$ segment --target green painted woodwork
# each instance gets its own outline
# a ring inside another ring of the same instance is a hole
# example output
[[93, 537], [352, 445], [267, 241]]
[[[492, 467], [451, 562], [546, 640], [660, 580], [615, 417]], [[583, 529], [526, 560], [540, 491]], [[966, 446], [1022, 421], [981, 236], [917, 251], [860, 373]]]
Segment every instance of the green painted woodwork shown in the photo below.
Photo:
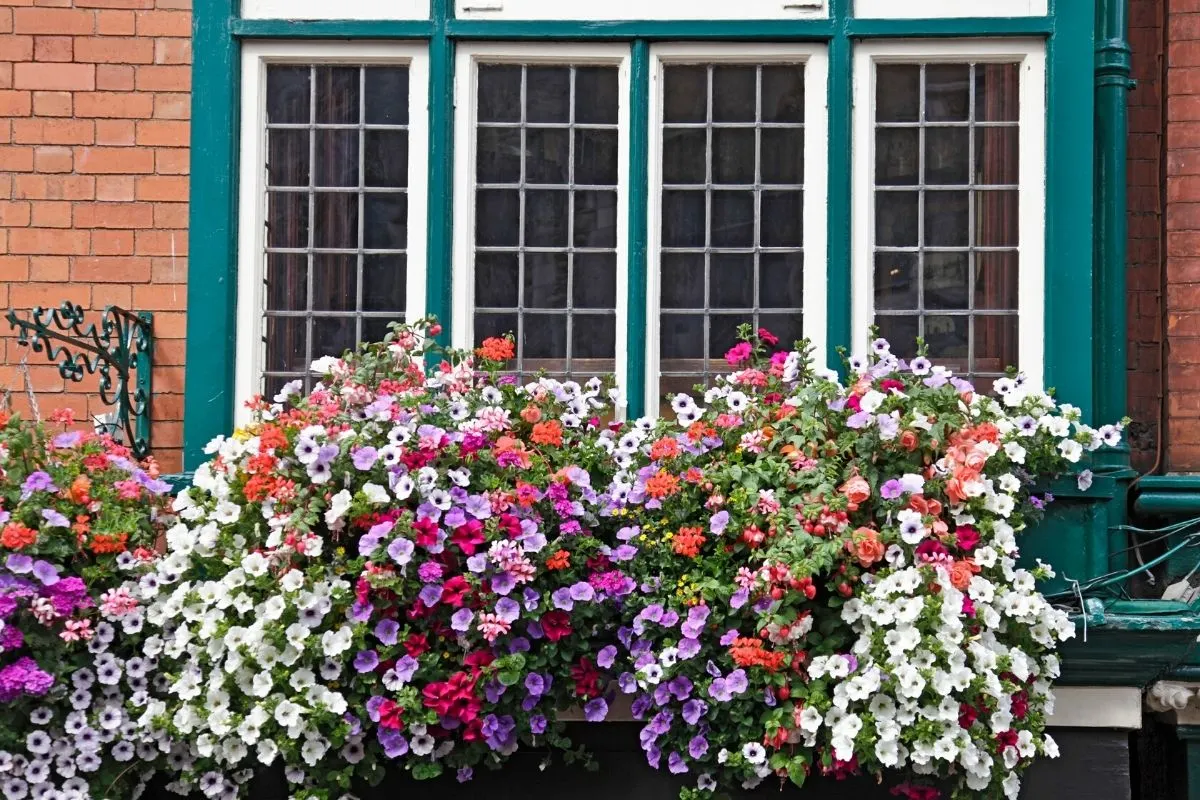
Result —
[[[649, 273], [647, 259], [648, 191], [631, 191], [629, 205], [629, 234], [627, 336], [626, 355], [627, 362], [626, 393], [628, 418], [637, 418], [645, 413], [646, 379], [646, 308]], [[648, 186], [649, 162], [650, 75], [651, 63], [648, 41], [638, 40], [632, 43], [631, 68], [629, 173], [631, 186]]]
[[1055, 33], [1054, 17], [973, 18], [969, 17], [937, 19], [845, 19], [843, 29], [848, 36], [855, 38], [956, 38], [986, 36], [1015, 36], [1042, 37]]
[[1176, 734], [1185, 750], [1185, 756], [1187, 791], [1187, 800], [1200, 800], [1200, 726], [1192, 725], [1181, 725], [1176, 727]]
[[[444, 327], [438, 341], [448, 345], [453, 322], [452, 313], [453, 206], [454, 200], [453, 171], [454, 157], [454, 79], [455, 51], [453, 42], [447, 36], [446, 27], [454, 12], [454, 0], [432, 0], [432, 9], [435, 16], [433, 36], [430, 41], [429, 112], [428, 209], [426, 284], [426, 313], [436, 315]], [[410, 154], [410, 158], [420, 158], [419, 154]]]
[[[852, 237], [852, 149], [849, 145], [852, 135], [853, 71], [851, 42], [846, 36], [838, 36], [829, 42], [828, 93], [828, 192], [827, 277], [826, 365], [837, 370], [842, 368], [837, 351], [838, 346], [849, 346], [852, 340], [851, 277]], [[831, 12], [835, 19], [844, 19], [850, 12], [852, 0], [830, 0]]]
[[451, 35], [457, 38], [519, 41], [552, 39], [561, 40], [711, 40], [818, 40], [833, 37], [836, 25], [829, 19], [804, 20], [673, 20], [623, 21], [510, 21], [458, 20], [451, 25]]
[[237, 12], [237, 0], [207, 0], [198, 4], [193, 17], [193, 52], [190, 141], [190, 171], [188, 305], [184, 416], [184, 468], [194, 468], [204, 460], [203, 448], [213, 437], [232, 431], [234, 415], [234, 368], [236, 325], [237, 213], [239, 45], [231, 33], [231, 22]]
[[1067, 685], [1135, 686], [1144, 687], [1175, 672], [1193, 651], [1200, 628], [1200, 608], [1170, 601], [1111, 601], [1107, 603], [1091, 600], [1086, 613], [1075, 617], [1077, 636], [1063, 644], [1060, 649], [1064, 667], [1060, 683]]
[[233, 19], [231, 26], [233, 35], [242, 38], [368, 38], [372, 39], [387, 38], [425, 39], [435, 36], [438, 29], [437, 20], [440, 16], [435, 14], [434, 21], [426, 20], [286, 20], [264, 19]]

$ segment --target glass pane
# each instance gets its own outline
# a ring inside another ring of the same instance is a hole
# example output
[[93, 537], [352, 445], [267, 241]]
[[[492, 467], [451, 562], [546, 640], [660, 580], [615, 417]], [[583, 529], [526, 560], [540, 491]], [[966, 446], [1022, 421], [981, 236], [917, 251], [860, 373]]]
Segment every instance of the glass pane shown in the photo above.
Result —
[[368, 67], [364, 68], [365, 78], [365, 122], [369, 125], [379, 124], [394, 125], [407, 125], [409, 121], [409, 73], [407, 67], [392, 67]]
[[476, 191], [476, 245], [481, 246], [518, 246], [520, 242], [520, 192], [516, 190], [481, 189]]
[[804, 181], [804, 152], [805, 134], [802, 128], [770, 128], [761, 130], [761, 184], [780, 184], [801, 185]]
[[713, 247], [752, 247], [754, 242], [755, 201], [753, 192], [731, 191], [712, 192], [711, 200], [712, 210], [712, 220], [711, 241]]
[[307, 66], [267, 65], [266, 102], [267, 124], [306, 124], [310, 122], [310, 84], [311, 68]]
[[1016, 247], [1019, 243], [1019, 198], [1017, 190], [976, 191], [977, 245], [988, 247]]
[[974, 304], [977, 309], [1016, 310], [1018, 301], [1018, 252], [976, 252], [975, 257], [975, 293]]
[[271, 310], [304, 310], [307, 305], [307, 291], [308, 257], [303, 254], [291, 254], [269, 253], [266, 260], [266, 309]]
[[[364, 311], [378, 312], [389, 311], [397, 313], [397, 318], [401, 318], [406, 310], [407, 279], [406, 258], [405, 254], [375, 254], [363, 256], [363, 282], [366, 288], [362, 297], [362, 307]], [[375, 340], [376, 336], [367, 337], [364, 333], [364, 338]]]
[[705, 307], [705, 257], [703, 253], [664, 253], [661, 258], [661, 301], [662, 308], [693, 309], [701, 309]]
[[710, 264], [710, 307], [715, 308], [742, 309], [754, 307], [754, 292], [755, 262], [754, 255], [750, 253], [712, 253]]
[[664, 68], [664, 123], [700, 123], [707, 119], [708, 82], [707, 67], [701, 66], [672, 65]]
[[762, 122], [794, 123], [803, 123], [805, 118], [804, 65], [767, 65], [762, 67]]
[[617, 124], [618, 120], [619, 99], [618, 70], [612, 67], [578, 67], [576, 71], [575, 104], [575, 122], [582, 124]]
[[519, 183], [521, 179], [521, 131], [516, 128], [479, 128], [477, 132], [477, 144], [476, 159], [477, 181], [481, 183]]
[[320, 248], [356, 248], [359, 236], [359, 199], [357, 193], [333, 192], [319, 192], [314, 195], [314, 225], [313, 236], [314, 246]]
[[761, 253], [760, 258], [760, 280], [759, 305], [764, 308], [803, 308], [803, 255], [800, 251], [792, 253]]
[[705, 193], [701, 191], [663, 191], [663, 245], [670, 247], [704, 247], [706, 242], [706, 200]]
[[965, 315], [950, 316], [946, 315], [930, 315], [925, 318], [925, 339], [931, 360], [946, 364], [957, 371], [965, 371], [968, 367], [966, 361], [969, 350], [969, 339], [970, 317]]
[[615, 191], [575, 191], [574, 196], [574, 230], [573, 243], [575, 247], [602, 248], [616, 248], [617, 214], [617, 195]]
[[563, 309], [567, 307], [568, 271], [568, 254], [561, 253], [526, 253], [525, 258], [523, 307], [528, 308], [551, 309]]
[[612, 309], [616, 307], [616, 289], [617, 267], [615, 253], [577, 253], [574, 257], [574, 267], [572, 279], [573, 304], [575, 308]]
[[[700, 315], [689, 315], [670, 314], [661, 316], [661, 326], [662, 358], [667, 359], [695, 359], [704, 357], [704, 339], [705, 317]], [[663, 369], [669, 369], [665, 364]]]
[[514, 313], [476, 313], [475, 318], [474, 331], [476, 344], [480, 344], [484, 339], [516, 334], [518, 327], [518, 315]]
[[761, 245], [765, 247], [801, 247], [803, 243], [803, 211], [802, 194], [797, 191], [762, 191], [761, 196]]
[[925, 255], [924, 270], [924, 308], [929, 309], [967, 309], [969, 301], [968, 252], [932, 252]]
[[408, 132], [401, 130], [368, 130], [364, 132], [365, 144], [365, 185], [373, 187], [394, 187], [400, 188], [408, 186]]
[[284, 192], [267, 192], [267, 246], [271, 248], [303, 248], [309, 245], [309, 197], [308, 193]]
[[315, 253], [313, 257], [313, 309], [325, 311], [354, 311], [358, 297], [357, 284], [358, 256], [350, 254]]
[[970, 131], [965, 127], [943, 128], [932, 127], [925, 130], [925, 183], [936, 185], [963, 185], [969, 183], [971, 150], [970, 145]]
[[710, 328], [708, 356], [711, 361], [716, 363], [709, 366], [710, 373], [717, 364], [724, 365], [724, 354], [737, 343], [737, 330], [740, 325], [753, 322], [752, 318], [744, 314], [714, 314], [709, 317]]
[[322, 124], [358, 124], [360, 120], [360, 110], [359, 97], [360, 67], [319, 66], [314, 69], [315, 75], [316, 99], [315, 122]]
[[313, 359], [328, 355], [340, 356], [357, 345], [356, 318], [349, 316], [317, 317], [312, 320], [313, 340]]
[[667, 184], [697, 184], [702, 185], [706, 183], [707, 155], [707, 133], [702, 129], [665, 129], [663, 133], [663, 182]]
[[898, 253], [880, 252], [875, 254], [875, 307], [880, 310], [889, 309], [907, 310], [918, 308], [918, 256], [914, 253]]
[[974, 371], [993, 374], [1002, 373], [1009, 367], [1018, 367], [1019, 345], [1018, 316], [1013, 315], [988, 315], [975, 317], [974, 344]]
[[522, 66], [483, 64], [478, 67], [478, 121], [483, 122], [520, 122], [522, 113], [521, 100]]
[[920, 117], [920, 92], [921, 70], [920, 65], [908, 65], [891, 64], [876, 66], [876, 120], [881, 123], [892, 122], [917, 122]]
[[997, 122], [1016, 122], [1019, 118], [1019, 64], [976, 64], [975, 69], [975, 118], [980, 121]]
[[1000, 127], [990, 126], [975, 129], [975, 183], [983, 185], [1016, 185], [1019, 181], [1019, 128], [1010, 126]]
[[914, 247], [918, 245], [919, 231], [919, 216], [920, 194], [914, 191], [898, 192], [876, 192], [876, 229], [875, 233], [876, 245], [882, 247]]
[[533, 184], [565, 184], [569, 183], [570, 157], [570, 132], [564, 128], [550, 129], [528, 128], [526, 132], [526, 182]]
[[537, 247], [564, 247], [568, 244], [569, 210], [569, 192], [553, 190], [527, 190], [525, 194], [524, 242], [526, 246]]
[[613, 186], [617, 184], [619, 166], [618, 149], [618, 135], [616, 131], [583, 129], [575, 131], [575, 169], [574, 184], [584, 186]]
[[792, 313], [790, 314], [764, 314], [759, 317], [759, 326], [765, 328], [779, 338], [779, 347], [790, 348], [798, 341], [803, 338], [803, 318], [801, 314]]
[[583, 359], [608, 359], [609, 363], [593, 365], [583, 371], [587, 373], [610, 372], [616, 367], [611, 361], [616, 355], [615, 339], [616, 329], [616, 315], [580, 314], [574, 316], [572, 323], [573, 329], [572, 333], [573, 357]]
[[523, 356], [527, 359], [559, 359], [567, 352], [566, 339], [567, 317], [562, 315], [532, 314], [526, 317], [524, 329], [523, 346]]
[[920, 130], [915, 128], [882, 128], [877, 131], [875, 147], [876, 165], [875, 185], [884, 186], [917, 185], [920, 181]]
[[477, 253], [475, 261], [475, 304], [481, 307], [514, 308], [518, 306], [519, 277], [519, 257], [517, 253]]
[[306, 355], [306, 320], [301, 317], [266, 317], [266, 367], [268, 371], [289, 372], [306, 371], [308, 366]]
[[315, 130], [315, 185], [321, 187], [344, 187], [357, 186], [359, 182], [358, 168], [359, 164], [359, 134], [357, 130]]
[[735, 66], [717, 65], [712, 68], [713, 122], [754, 122], [756, 118], [757, 78], [757, 68], [753, 66]]
[[364, 209], [365, 217], [363, 246], [368, 249], [404, 249], [407, 245], [407, 195], [402, 193], [366, 193], [364, 197]]
[[389, 331], [391, 322], [398, 322], [404, 320], [404, 314], [398, 311], [394, 316], [390, 317], [363, 318], [362, 323], [361, 341], [366, 342], [375, 342], [382, 341]]
[[268, 134], [268, 152], [267, 156], [268, 178], [268, 185], [274, 187], [307, 187], [309, 183], [310, 151], [309, 132], [305, 130], [271, 130]]
[[756, 163], [756, 133], [754, 129], [714, 129], [712, 134], [713, 148], [713, 184], [754, 184]]
[[925, 195], [924, 222], [925, 245], [937, 247], [962, 247], [970, 244], [969, 216], [970, 192], [961, 191], [927, 191]]
[[531, 123], [544, 122], [564, 123], [570, 121], [571, 93], [571, 70], [567, 67], [538, 67], [526, 67], [526, 121]]
[[876, 320], [881, 336], [891, 344], [891, 352], [901, 358], [913, 358], [916, 353], [916, 340], [919, 335], [919, 317], [914, 315], [905, 316], [879, 315]]
[[931, 122], [958, 121], [967, 121], [970, 110], [970, 66], [966, 64], [928, 64], [925, 68], [925, 120]]

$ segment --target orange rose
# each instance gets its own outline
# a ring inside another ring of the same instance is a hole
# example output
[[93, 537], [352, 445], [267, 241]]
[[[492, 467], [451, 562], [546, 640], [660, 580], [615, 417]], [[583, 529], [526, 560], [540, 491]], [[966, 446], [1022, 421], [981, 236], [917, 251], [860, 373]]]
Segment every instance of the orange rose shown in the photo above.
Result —
[[964, 591], [968, 588], [972, 578], [975, 573], [974, 565], [964, 559], [963, 561], [956, 561], [951, 565], [950, 572], [950, 580], [952, 585], [960, 591]]
[[977, 471], [982, 471], [987, 460], [987, 455], [981, 451], [976, 449], [971, 449], [967, 454], [964, 463], [967, 468]]
[[899, 437], [899, 444], [906, 450], [910, 452], [914, 451], [917, 447], [919, 442], [917, 434], [911, 430], [904, 430]]
[[525, 421], [532, 424], [540, 421], [542, 416], [540, 409], [532, 405], [527, 405], [520, 413], [521, 418]]
[[857, 505], [868, 499], [871, 495], [870, 487], [867, 481], [859, 475], [854, 475], [840, 487], [839, 492], [846, 496], [850, 503]]
[[865, 568], [882, 560], [885, 553], [885, 546], [879, 539], [876, 531], [866, 527], [860, 527], [853, 532], [851, 539], [847, 541], [847, 548], [859, 561]]
[[951, 477], [946, 484], [946, 492], [951, 501], [956, 503], [960, 503], [964, 502], [968, 499], [963, 487], [963, 481], [957, 477]]

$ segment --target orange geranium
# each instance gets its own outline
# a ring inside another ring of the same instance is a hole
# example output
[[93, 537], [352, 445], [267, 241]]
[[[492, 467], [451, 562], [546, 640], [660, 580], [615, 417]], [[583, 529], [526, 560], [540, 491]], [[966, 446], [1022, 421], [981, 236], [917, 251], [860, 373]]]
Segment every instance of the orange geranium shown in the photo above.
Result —
[[652, 443], [650, 452], [651, 458], [655, 460], [662, 460], [676, 457], [680, 451], [678, 443], [674, 438], [665, 436]]
[[646, 494], [652, 498], [661, 499], [670, 496], [678, 492], [680, 481], [676, 476], [664, 469], [659, 469], [657, 473], [646, 482]]
[[706, 540], [700, 527], [682, 527], [675, 535], [672, 540], [672, 545], [674, 553], [695, 559]]
[[97, 554], [120, 553], [125, 551], [128, 535], [124, 533], [114, 534], [96, 533], [93, 536], [89, 546], [92, 551]]
[[730, 648], [730, 656], [739, 667], [759, 666], [770, 672], [775, 672], [783, 668], [788, 659], [786, 653], [766, 650], [761, 639], [742, 637], [734, 640]]
[[85, 475], [79, 475], [74, 480], [69, 488], [68, 495], [72, 502], [82, 505], [87, 505], [91, 503], [90, 491], [92, 484], [90, 479]]
[[505, 362], [512, 359], [515, 355], [515, 348], [511, 339], [498, 337], [488, 337], [475, 351], [476, 355], [487, 360], [497, 362]]
[[9, 549], [18, 550], [33, 544], [37, 538], [37, 532], [18, 522], [11, 522], [4, 527], [0, 537], [0, 544]]
[[557, 420], [548, 420], [534, 425], [530, 439], [537, 444], [553, 446], [561, 446], [563, 433], [561, 425]]
[[546, 568], [552, 571], [566, 569], [570, 566], [570, 555], [568, 551], [559, 549], [546, 560]]

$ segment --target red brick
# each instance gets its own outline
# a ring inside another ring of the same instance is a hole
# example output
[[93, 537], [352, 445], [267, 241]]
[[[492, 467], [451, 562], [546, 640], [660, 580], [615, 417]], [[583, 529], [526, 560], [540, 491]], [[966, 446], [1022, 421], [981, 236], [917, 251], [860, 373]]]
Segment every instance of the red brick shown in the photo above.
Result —
[[70, 173], [73, 169], [73, 154], [71, 148], [60, 146], [43, 146], [35, 149], [35, 171], [42, 173]]
[[108, 36], [132, 36], [135, 32], [135, 15], [134, 11], [116, 10], [101, 10], [96, 13], [97, 34]]
[[63, 201], [37, 201], [32, 204], [32, 220], [31, 225], [35, 227], [54, 228], [71, 228], [71, 203]]
[[13, 121], [12, 134], [14, 143], [29, 144], [91, 144], [95, 137], [95, 125], [90, 121], [53, 118], [49, 119], [33, 118], [33, 119]]
[[190, 64], [192, 59], [191, 43], [190, 39], [170, 39], [165, 38], [154, 40], [154, 64]]
[[132, 146], [135, 142], [135, 124], [133, 120], [115, 119], [97, 119], [95, 123], [96, 127], [96, 144], [110, 146]]
[[20, 89], [79, 91], [91, 91], [95, 89], [95, 67], [87, 64], [29, 63], [17, 63], [14, 67], [14, 87]]
[[156, 11], [141, 13], [137, 17], [137, 35], [155, 37], [190, 37], [192, 29], [191, 14], [180, 11]]
[[15, 178], [13, 186], [13, 195], [14, 199], [92, 200], [96, 194], [96, 180], [89, 176], [63, 175], [22, 175]]
[[156, 203], [153, 208], [153, 226], [160, 229], [175, 229], [186, 230], [188, 223], [188, 205], [184, 203]]
[[145, 120], [137, 123], [137, 144], [144, 146], [167, 147], [186, 147], [189, 142], [189, 124], [185, 121], [157, 120]]
[[98, 202], [94, 203], [80, 203], [75, 205], [74, 223], [77, 228], [104, 228], [119, 229], [148, 228], [154, 226], [155, 206], [147, 203], [119, 203]]
[[154, 8], [154, 0], [73, 0], [76, 7], [82, 7], [106, 9], [150, 9]]
[[152, 262], [152, 271], [151, 282], [158, 285], [171, 284], [185, 285], [187, 278], [187, 261], [186, 257], [163, 256], [165, 257], [153, 257]]
[[6, 171], [13, 172], [29, 172], [33, 170], [34, 162], [33, 147], [0, 146], [0, 172]]
[[135, 76], [134, 67], [129, 65], [107, 64], [99, 64], [96, 69], [96, 88], [100, 91], [132, 91], [135, 87]]
[[77, 149], [76, 168], [78, 172], [85, 174], [125, 174], [148, 173], [153, 172], [153, 151], [135, 148], [131, 149], [114, 147], [84, 147]]
[[135, 180], [132, 176], [116, 175], [99, 176], [95, 179], [96, 183], [95, 199], [102, 201], [112, 201], [119, 202], [135, 200]]
[[137, 200], [184, 202], [188, 199], [188, 181], [186, 177], [166, 176], [149, 176], [137, 178]]
[[135, 251], [138, 255], [179, 256], [185, 256], [187, 252], [187, 245], [188, 237], [186, 231], [138, 230], [136, 234]]
[[63, 300], [86, 305], [90, 304], [90, 292], [88, 286], [57, 283], [25, 283], [23, 284], [13, 284], [10, 289], [9, 301], [12, 307], [26, 309], [38, 306], [49, 307], [58, 306]]
[[[109, 305], [116, 305], [126, 309], [132, 309], [132, 285], [95, 283], [92, 287], [92, 302], [95, 307], [100, 308]], [[155, 356], [155, 362], [159, 362], [158, 355], [160, 351], [160, 346], [156, 329]]]
[[97, 230], [92, 233], [92, 251], [94, 255], [103, 256], [133, 256], [135, 239], [133, 231], [125, 230]]
[[95, 14], [91, 11], [79, 9], [19, 8], [14, 10], [14, 32], [19, 33], [67, 35], [88, 35], [93, 33], [95, 28]]
[[32, 95], [30, 91], [0, 90], [0, 117], [9, 117], [30, 116], [32, 109]]
[[190, 96], [185, 93], [160, 93], [155, 95], [153, 117], [160, 119], [190, 119]]
[[69, 281], [70, 256], [32, 256], [29, 260], [28, 280], [37, 282], [42, 281]]
[[73, 60], [73, 39], [68, 36], [37, 36], [34, 41], [34, 60], [41, 62], [69, 62]]
[[72, 95], [68, 92], [50, 91], [38, 91], [33, 93], [33, 112], [39, 116], [58, 116], [63, 117], [72, 115], [73, 103]]
[[[74, 95], [76, 116], [85, 117], [110, 118], [150, 118], [153, 110], [153, 95], [135, 92], [96, 92], [92, 93], [81, 93]], [[154, 67], [140, 67], [138, 73], [143, 69], [150, 69]]]
[[179, 174], [186, 175], [189, 171], [189, 150], [182, 149], [160, 149], [155, 152], [155, 172], [160, 175], [174, 175]]
[[98, 257], [89, 254], [89, 257], [77, 258], [71, 268], [71, 281], [84, 281], [100, 283], [134, 283], [150, 281], [150, 259], [133, 257]]
[[0, 36], [0, 53], [4, 54], [4, 59], [15, 62], [33, 60], [34, 40], [31, 36], [4, 34]]
[[16, 254], [45, 255], [78, 255], [88, 253], [90, 245], [90, 237], [88, 232], [82, 231], [30, 228], [19, 228], [9, 231], [9, 251]]
[[138, 91], [158, 91], [169, 92], [190, 90], [190, 67], [186, 66], [166, 65], [149, 65], [137, 67], [136, 84]]
[[122, 38], [114, 37], [96, 38], [92, 37], [86, 38], [75, 39], [75, 60], [79, 62], [111, 63], [120, 64], [148, 64], [154, 61], [154, 44], [152, 40], [141, 38]]
[[0, 280], [7, 281], [25, 281], [29, 280], [30, 270], [30, 258], [26, 256], [0, 256]]
[[139, 310], [156, 311], [172, 311], [185, 310], [187, 301], [187, 287], [174, 285], [161, 286], [149, 285], [134, 285], [133, 298], [134, 306]]
[[22, 201], [0, 201], [0, 227], [22, 227], [29, 226], [31, 221], [31, 203]]

